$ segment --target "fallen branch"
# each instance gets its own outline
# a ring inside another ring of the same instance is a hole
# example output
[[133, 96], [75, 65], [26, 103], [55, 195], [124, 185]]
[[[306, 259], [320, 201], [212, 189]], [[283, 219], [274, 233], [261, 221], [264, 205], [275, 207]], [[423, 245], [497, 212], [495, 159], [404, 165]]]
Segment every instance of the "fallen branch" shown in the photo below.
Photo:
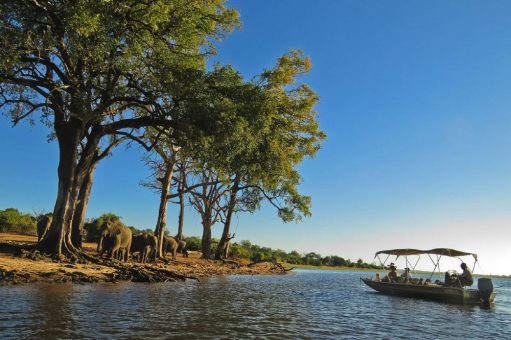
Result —
[[283, 273], [287, 273], [285, 272], [289, 271], [293, 269], [286, 269], [283, 265], [279, 263], [274, 259], [270, 259], [266, 260], [257, 260], [247, 265], [248, 267], [252, 267], [257, 264], [266, 263], [270, 263], [274, 265], [274, 268], [271, 269], [278, 269]]

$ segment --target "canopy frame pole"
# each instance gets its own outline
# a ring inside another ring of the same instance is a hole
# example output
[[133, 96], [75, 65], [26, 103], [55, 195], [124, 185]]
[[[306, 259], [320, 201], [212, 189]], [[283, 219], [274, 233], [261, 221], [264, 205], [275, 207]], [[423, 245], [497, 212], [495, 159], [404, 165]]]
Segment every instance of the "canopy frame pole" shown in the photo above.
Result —
[[437, 254], [437, 260], [436, 264], [435, 261], [431, 256], [430, 254], [427, 254], [430, 259], [434, 265], [434, 268], [431, 274], [429, 279], [431, 280], [433, 275], [434, 275], [436, 268], [438, 267], [439, 272], [440, 274], [440, 269], [439, 264], [440, 258]]
[[390, 254], [388, 254], [386, 258], [383, 262], [382, 264], [383, 270], [384, 268], [384, 267], [386, 263], [386, 262], [390, 256]]
[[376, 255], [376, 259], [377, 257], [379, 262], [380, 262], [382, 269], [384, 269], [384, 262], [382, 262], [380, 256], [378, 255]]
[[415, 263], [415, 264], [412, 268], [413, 271], [415, 271], [415, 269], [420, 259], [420, 257], [419, 255]]

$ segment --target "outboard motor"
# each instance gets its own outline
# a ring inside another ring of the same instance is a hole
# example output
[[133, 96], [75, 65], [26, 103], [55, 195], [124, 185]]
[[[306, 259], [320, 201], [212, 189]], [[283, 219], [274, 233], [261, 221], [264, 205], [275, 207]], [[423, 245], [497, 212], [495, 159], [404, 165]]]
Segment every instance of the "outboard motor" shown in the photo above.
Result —
[[478, 281], [478, 286], [479, 294], [481, 299], [484, 304], [489, 304], [491, 295], [493, 292], [493, 284], [491, 279], [489, 278], [479, 278]]

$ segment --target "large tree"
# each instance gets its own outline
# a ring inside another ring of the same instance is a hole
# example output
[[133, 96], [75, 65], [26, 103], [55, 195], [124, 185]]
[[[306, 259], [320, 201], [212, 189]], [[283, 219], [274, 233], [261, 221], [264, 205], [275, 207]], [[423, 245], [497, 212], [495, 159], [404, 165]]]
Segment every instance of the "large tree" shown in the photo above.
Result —
[[232, 153], [221, 168], [229, 175], [230, 191], [225, 207], [225, 218], [224, 227], [215, 256], [219, 258], [225, 253], [229, 242], [231, 221], [236, 209], [243, 211], [255, 211], [263, 199], [277, 209], [279, 215], [284, 222], [299, 220], [304, 216], [310, 216], [311, 197], [299, 194], [298, 187], [302, 179], [296, 168], [305, 158], [314, 156], [320, 147], [320, 142], [326, 137], [319, 127], [314, 108], [318, 98], [307, 84], [297, 83], [297, 77], [309, 71], [311, 66], [310, 60], [299, 51], [294, 50], [279, 58], [275, 67], [264, 72], [252, 82], [259, 88], [239, 108], [238, 113], [245, 117], [249, 123], [237, 136], [242, 142], [245, 148], [240, 152]]
[[[279, 216], [286, 222], [310, 215], [310, 198], [297, 192], [301, 179], [296, 167], [303, 159], [316, 153], [324, 136], [317, 121], [314, 106], [319, 97], [305, 84], [297, 84], [297, 77], [310, 70], [310, 61], [299, 51], [291, 51], [278, 59], [276, 66], [250, 81], [246, 82], [240, 74], [230, 67], [217, 67], [208, 74], [200, 95], [189, 108], [197, 115], [206, 115], [211, 119], [200, 119], [204, 124], [196, 131], [207, 132], [186, 145], [181, 144], [186, 158], [190, 158], [195, 169], [191, 171], [194, 182], [193, 186], [187, 185], [184, 191], [190, 191], [192, 195], [191, 203], [201, 216], [203, 226], [202, 245], [204, 258], [209, 258], [211, 250], [211, 228], [223, 215], [224, 227], [215, 257], [219, 258], [224, 253], [229, 241], [232, 217], [236, 210], [255, 211], [264, 198], [278, 210]], [[170, 193], [171, 178], [175, 163], [171, 146], [177, 143], [175, 139], [168, 139], [166, 150], [160, 157], [167, 167], [159, 173], [162, 180], [159, 216], [156, 230], [158, 234], [165, 228], [166, 208], [169, 198], [175, 197], [180, 193]]]
[[205, 70], [205, 56], [214, 52], [211, 39], [220, 37], [237, 24], [237, 12], [224, 6], [224, 1], [180, 0], [157, 0], [146, 2], [135, 0], [29, 0], [23, 1], [8, 0], [0, 2], [0, 107], [9, 113], [14, 124], [39, 113], [43, 122], [51, 126], [59, 147], [58, 189], [52, 226], [38, 247], [59, 257], [63, 255], [74, 256], [80, 254], [71, 241], [71, 227], [81, 188], [97, 162], [98, 150], [106, 147], [108, 136], [127, 137], [139, 141], [144, 128], [153, 127], [166, 134], [180, 133], [195, 123], [183, 115], [191, 111], [181, 107], [180, 100], [193, 92], [186, 85], [191, 82], [196, 89], [198, 79], [202, 79], [196, 71]]

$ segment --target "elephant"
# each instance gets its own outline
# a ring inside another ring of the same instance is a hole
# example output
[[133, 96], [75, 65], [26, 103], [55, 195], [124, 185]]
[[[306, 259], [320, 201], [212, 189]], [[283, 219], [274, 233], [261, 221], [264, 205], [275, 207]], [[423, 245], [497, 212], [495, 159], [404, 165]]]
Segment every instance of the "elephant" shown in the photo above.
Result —
[[131, 248], [132, 236], [132, 231], [127, 227], [123, 225], [119, 222], [113, 222], [109, 221], [105, 223], [104, 228], [101, 234], [100, 240], [98, 244], [97, 250], [101, 257], [106, 250], [110, 253], [110, 258], [116, 258], [120, 257], [124, 262], [128, 261], [129, 255], [129, 249]]
[[154, 260], [156, 255], [157, 238], [154, 236], [147, 233], [142, 234], [133, 236], [130, 251], [132, 253], [139, 252], [139, 262], [144, 263], [146, 262], [148, 257], [153, 257]]
[[[162, 247], [163, 257], [165, 257], [167, 252], [172, 252], [172, 260], [175, 260], [177, 251], [178, 249], [178, 242], [173, 237], [169, 236], [165, 236], [163, 239], [163, 243]], [[186, 246], [186, 241], [185, 244]]]
[[37, 223], [37, 230], [38, 242], [43, 238], [50, 227], [52, 222], [53, 216], [50, 212], [49, 214], [43, 215], [39, 220]]
[[177, 252], [183, 254], [183, 257], [188, 257], [188, 252], [186, 248], [186, 241], [182, 240], [181, 239], [178, 243], [178, 245]]

